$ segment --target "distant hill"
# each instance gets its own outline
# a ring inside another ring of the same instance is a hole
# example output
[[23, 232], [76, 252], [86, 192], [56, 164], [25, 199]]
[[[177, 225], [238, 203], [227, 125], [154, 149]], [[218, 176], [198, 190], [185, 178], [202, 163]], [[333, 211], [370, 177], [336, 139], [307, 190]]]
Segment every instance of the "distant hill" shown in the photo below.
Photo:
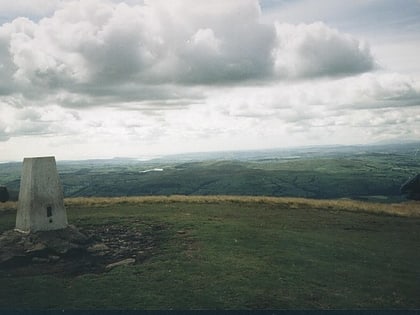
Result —
[[[275, 150], [219, 152], [175, 155], [144, 161], [123, 158], [106, 160], [58, 161], [58, 166], [64, 190], [65, 196], [69, 197], [88, 196], [134, 196], [157, 195], [244, 195], [325, 198], [346, 198], [374, 200], [387, 202], [403, 200], [399, 190], [402, 183], [415, 174], [420, 172], [420, 142], [413, 143], [361, 146], [330, 146]], [[0, 163], [0, 183], [8, 187], [12, 199], [16, 199], [19, 188], [21, 163]]]

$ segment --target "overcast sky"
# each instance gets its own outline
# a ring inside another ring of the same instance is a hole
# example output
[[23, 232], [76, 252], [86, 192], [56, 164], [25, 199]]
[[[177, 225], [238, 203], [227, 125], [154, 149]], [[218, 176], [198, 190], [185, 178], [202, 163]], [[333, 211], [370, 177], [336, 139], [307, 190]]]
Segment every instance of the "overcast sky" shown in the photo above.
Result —
[[215, 0], [209, 1], [187, 0], [80, 0], [0, 0], [0, 161], [17, 160], [32, 156], [55, 155], [58, 160], [71, 159], [121, 157], [138, 157], [185, 152], [271, 148], [307, 145], [342, 144], [360, 144], [384, 141], [420, 140], [420, 0]]

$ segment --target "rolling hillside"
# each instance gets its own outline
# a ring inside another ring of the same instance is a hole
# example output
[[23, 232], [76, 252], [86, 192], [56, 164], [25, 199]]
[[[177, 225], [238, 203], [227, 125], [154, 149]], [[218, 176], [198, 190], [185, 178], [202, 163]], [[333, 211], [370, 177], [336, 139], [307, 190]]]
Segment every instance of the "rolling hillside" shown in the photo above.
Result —
[[[389, 146], [310, 149], [299, 149], [288, 151], [264, 151], [193, 155], [174, 156], [147, 161], [140, 161], [127, 159], [57, 162], [66, 197], [99, 196], [135, 196], [158, 195], [246, 195], [321, 198], [346, 198], [392, 202], [405, 200], [399, 191], [401, 184], [416, 173], [420, 173], [420, 157], [417, 153], [419, 144]], [[16, 200], [19, 187], [20, 163], [0, 164], [0, 184], [6, 184]]]

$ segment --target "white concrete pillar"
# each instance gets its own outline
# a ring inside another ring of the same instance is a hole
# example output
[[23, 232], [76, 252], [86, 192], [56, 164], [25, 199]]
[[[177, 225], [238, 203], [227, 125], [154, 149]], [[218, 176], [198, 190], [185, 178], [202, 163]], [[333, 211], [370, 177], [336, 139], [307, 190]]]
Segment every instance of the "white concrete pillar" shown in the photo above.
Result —
[[66, 228], [68, 224], [66, 210], [64, 206], [62, 187], [56, 166], [56, 162], [54, 157], [37, 157], [35, 158], [24, 158], [22, 170], [16, 222], [16, 230], [27, 232], [32, 232], [46, 230], [54, 230]]

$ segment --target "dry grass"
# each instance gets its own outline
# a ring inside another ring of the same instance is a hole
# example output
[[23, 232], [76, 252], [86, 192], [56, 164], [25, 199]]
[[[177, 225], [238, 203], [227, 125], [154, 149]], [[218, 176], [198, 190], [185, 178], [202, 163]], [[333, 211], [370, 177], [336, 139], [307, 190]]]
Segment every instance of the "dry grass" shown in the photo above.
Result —
[[9, 202], [0, 203], [0, 211], [3, 211], [16, 210], [17, 206], [17, 202], [11, 201], [7, 201]]
[[204, 203], [251, 203], [270, 204], [282, 206], [292, 209], [308, 208], [343, 211], [351, 211], [388, 214], [409, 217], [420, 217], [420, 202], [416, 202], [412, 201], [395, 204], [388, 204], [358, 201], [345, 199], [331, 200], [325, 200], [301, 198], [281, 197], [249, 196], [228, 196], [224, 195], [210, 196], [195, 196], [174, 195], [170, 196], [152, 196], [130, 197], [124, 197], [106, 198], [108, 197], [72, 198], [66, 199], [66, 204], [70, 206], [104, 206], [112, 204], [131, 204], [154, 203], [174, 203], [178, 202], [187, 203], [195, 203], [199, 204]]
[[[291, 209], [307, 208], [340, 211], [346, 211], [376, 213], [394, 215], [408, 217], [420, 217], [420, 202], [416, 201], [409, 201], [401, 203], [388, 204], [358, 201], [346, 199], [334, 199], [330, 200], [301, 198], [283, 197], [249, 196], [232, 196], [228, 195], [206, 196], [196, 196], [173, 195], [169, 196], [150, 196], [128, 197], [85, 197], [69, 198], [65, 199], [65, 205], [73, 207], [81, 206], [86, 207], [93, 206], [97, 207], [122, 204], [137, 204], [154, 203], [158, 204], [167, 203], [190, 203], [194, 204], [213, 203], [253, 203], [277, 205]], [[16, 209], [17, 203], [9, 201], [5, 203], [0, 203], [0, 211], [11, 210]]]

